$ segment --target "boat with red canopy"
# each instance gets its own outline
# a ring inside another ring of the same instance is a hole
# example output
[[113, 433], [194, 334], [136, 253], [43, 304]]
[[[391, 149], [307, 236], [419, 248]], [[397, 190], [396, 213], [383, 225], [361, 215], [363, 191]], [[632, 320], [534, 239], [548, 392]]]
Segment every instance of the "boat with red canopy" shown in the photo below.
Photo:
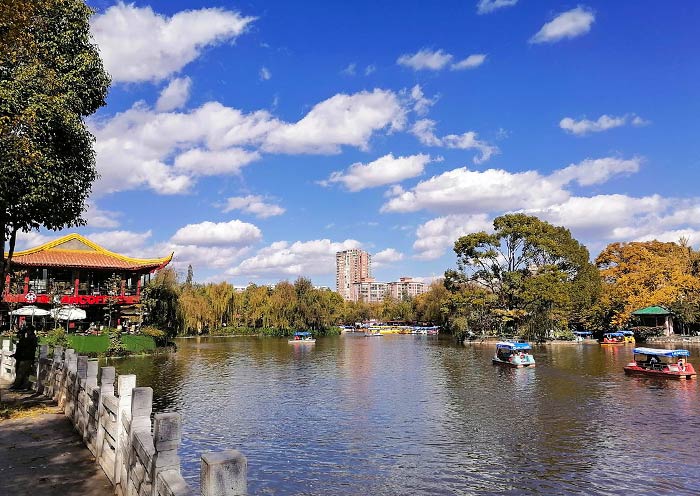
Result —
[[696, 373], [692, 364], [688, 363], [686, 358], [690, 356], [689, 351], [684, 349], [677, 349], [673, 350], [665, 349], [659, 349], [639, 347], [633, 350], [635, 360], [624, 367], [625, 374], [640, 374], [658, 377], [663, 377], [677, 379], [691, 379], [696, 377]]

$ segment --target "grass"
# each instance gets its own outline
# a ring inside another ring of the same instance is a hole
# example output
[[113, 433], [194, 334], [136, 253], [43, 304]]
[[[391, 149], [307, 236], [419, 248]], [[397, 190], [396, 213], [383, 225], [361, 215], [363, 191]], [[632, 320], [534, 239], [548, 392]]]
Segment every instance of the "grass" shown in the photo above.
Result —
[[59, 413], [60, 411], [57, 406], [50, 406], [39, 404], [28, 405], [24, 404], [16, 404], [12, 403], [10, 404], [0, 403], [0, 421], [24, 418], [29, 418], [44, 414], [53, 413]]
[[[91, 335], [85, 336], [71, 335], [67, 335], [68, 347], [73, 349], [79, 354], [104, 354], [108, 351], [110, 344], [110, 339], [107, 334], [100, 335]], [[156, 344], [153, 338], [149, 336], [139, 335], [121, 335], [121, 341], [125, 350], [134, 353], [140, 353], [156, 349]]]

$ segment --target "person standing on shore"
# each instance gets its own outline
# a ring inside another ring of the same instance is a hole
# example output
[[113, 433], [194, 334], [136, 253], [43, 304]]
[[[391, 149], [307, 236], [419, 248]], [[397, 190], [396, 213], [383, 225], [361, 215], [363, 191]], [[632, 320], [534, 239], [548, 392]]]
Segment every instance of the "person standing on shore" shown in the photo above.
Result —
[[26, 389], [30, 389], [30, 377], [33, 367], [38, 342], [33, 325], [31, 324], [20, 330], [19, 339], [14, 355], [13, 355], [16, 360], [16, 377], [14, 382], [10, 389], [17, 390]]

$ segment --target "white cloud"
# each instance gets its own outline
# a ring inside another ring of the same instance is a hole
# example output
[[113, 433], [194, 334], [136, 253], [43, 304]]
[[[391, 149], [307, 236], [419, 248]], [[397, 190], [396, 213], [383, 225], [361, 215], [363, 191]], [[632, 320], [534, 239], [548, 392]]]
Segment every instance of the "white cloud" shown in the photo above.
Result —
[[414, 54], [406, 54], [402, 55], [398, 58], [397, 63], [404, 66], [409, 67], [415, 70], [431, 70], [436, 71], [442, 69], [450, 63], [453, 57], [451, 54], [446, 53], [441, 50], [434, 51], [424, 48]]
[[[152, 237], [152, 231], [150, 230], [143, 232], [137, 232], [122, 230], [115, 230], [88, 234], [86, 237], [97, 244], [117, 253], [139, 257], [143, 257], [141, 250], [149, 239]], [[139, 256], [135, 253], [141, 253]]]
[[470, 131], [459, 135], [448, 135], [442, 138], [443, 144], [449, 148], [466, 149], [477, 149], [482, 154], [479, 156], [475, 156], [473, 160], [475, 164], [480, 164], [489, 160], [492, 155], [499, 153], [498, 147], [490, 145], [483, 141], [477, 140], [477, 132]]
[[426, 97], [425, 96], [420, 85], [415, 85], [411, 90], [410, 97], [413, 102], [413, 110], [419, 115], [425, 115], [432, 106], [437, 102], [438, 98], [437, 96], [431, 99]]
[[502, 8], [513, 6], [517, 4], [518, 0], [479, 0], [477, 7], [477, 14], [486, 14]]
[[87, 225], [92, 228], [115, 228], [119, 226], [118, 216], [122, 215], [118, 212], [109, 211], [100, 209], [94, 203], [88, 205], [86, 211], [83, 216], [87, 222]]
[[636, 239], [633, 241], [648, 241], [655, 240], [663, 242], [677, 242], [682, 238], [686, 239], [691, 246], [700, 246], [700, 231], [695, 229], [685, 228], [687, 229], [679, 229], [647, 234]]
[[171, 238], [172, 243], [184, 245], [211, 246], [243, 246], [250, 245], [258, 241], [262, 238], [262, 234], [259, 228], [252, 224], [236, 220], [227, 222], [215, 223], [208, 221], [197, 224], [189, 224], [179, 229]]
[[422, 154], [396, 157], [390, 153], [367, 164], [359, 163], [352, 164], [344, 173], [339, 171], [333, 172], [328, 180], [322, 182], [322, 186], [334, 183], [342, 183], [350, 191], [356, 192], [365, 189], [399, 182], [405, 179], [418, 176], [423, 173], [425, 167], [431, 160], [429, 155]]
[[283, 123], [268, 134], [262, 146], [265, 151], [284, 153], [315, 153], [334, 154], [341, 152], [341, 146], [354, 146], [367, 150], [369, 140], [373, 132], [386, 128], [390, 130], [402, 130], [405, 124], [405, 111], [396, 94], [391, 91], [376, 89], [372, 92], [364, 91], [350, 95], [346, 94], [338, 94], [314, 106], [306, 116], [294, 124]]
[[[453, 55], [440, 50], [435, 51], [425, 48], [414, 54], [405, 54], [400, 56], [397, 60], [397, 64], [417, 70], [427, 70], [438, 71], [443, 69], [448, 66], [453, 59]], [[475, 68], [482, 64], [486, 58], [486, 54], [473, 54], [462, 60], [450, 65], [451, 70], [461, 70]]]
[[242, 34], [255, 18], [243, 16], [237, 12], [215, 8], [183, 11], [169, 17], [155, 13], [150, 6], [141, 8], [120, 2], [91, 18], [91, 31], [98, 46], [106, 68], [115, 82], [125, 82], [160, 81], [179, 71], [187, 64], [197, 58], [206, 47], [232, 41]]
[[350, 63], [349, 65], [344, 68], [340, 73], [349, 76], [354, 76], [356, 73], [356, 63]]
[[429, 119], [422, 119], [417, 121], [416, 121], [411, 129], [411, 133], [417, 137], [421, 143], [427, 146], [442, 146], [442, 140], [436, 136], [435, 131], [436, 121]]
[[441, 212], [467, 214], [527, 209], [540, 209], [565, 202], [572, 194], [564, 187], [575, 181], [581, 186], [588, 186], [602, 183], [617, 175], [635, 173], [642, 162], [642, 158], [623, 159], [607, 157], [599, 159], [587, 159], [577, 164], [572, 164], [547, 176], [533, 170], [514, 173], [501, 169], [488, 169], [484, 171], [472, 171], [466, 167], [450, 170], [419, 183], [411, 191], [397, 190], [390, 193], [390, 198], [382, 207], [382, 212], [411, 212], [424, 209]]
[[174, 160], [173, 167], [175, 171], [179, 172], [186, 173], [192, 176], [209, 176], [233, 174], [238, 173], [242, 167], [261, 158], [260, 154], [256, 151], [251, 152], [241, 148], [231, 148], [223, 150], [205, 150], [198, 148], [193, 148], [177, 156]]
[[534, 207], [548, 205], [557, 200], [564, 201], [570, 196], [559, 184], [544, 177], [535, 171], [513, 173], [500, 169], [490, 169], [483, 171], [473, 171], [466, 168], [458, 168], [443, 173], [421, 182], [412, 190], [393, 197], [381, 207], [383, 212], [412, 212], [424, 209], [433, 211], [459, 213], [475, 213], [500, 211], [521, 208], [526, 205]]
[[587, 186], [604, 183], [616, 175], [637, 173], [642, 162], [641, 158], [637, 157], [630, 159], [623, 159], [608, 157], [597, 159], [587, 159], [577, 164], [572, 164], [563, 169], [557, 171], [551, 175], [551, 179], [562, 184], [567, 184], [575, 180], [580, 186]]
[[463, 214], [453, 214], [433, 219], [419, 226], [416, 231], [416, 240], [413, 245], [417, 258], [425, 260], [432, 260], [440, 257], [450, 248], [459, 237], [474, 232], [492, 230], [492, 218], [484, 214], [467, 215]]
[[475, 68], [483, 64], [486, 58], [486, 54], [473, 54], [458, 62], [451, 65], [451, 70], [459, 70], [470, 69]]
[[604, 131], [629, 124], [637, 127], [646, 125], [649, 122], [633, 114], [629, 114], [622, 116], [609, 116], [604, 114], [595, 121], [584, 119], [577, 121], [572, 118], [568, 117], [563, 118], [559, 124], [560, 128], [574, 135], [582, 136], [591, 133]]
[[235, 174], [244, 166], [260, 158], [260, 151], [283, 153], [339, 153], [343, 145], [366, 149], [374, 132], [387, 128], [389, 132], [403, 128], [405, 121], [405, 110], [397, 94], [391, 91], [376, 90], [349, 95], [338, 94], [314, 106], [306, 116], [296, 123], [287, 123], [262, 110], [246, 113], [217, 102], [210, 102], [190, 111], [158, 112], [139, 102], [126, 111], [105, 119], [92, 118], [89, 122], [91, 130], [96, 137], [97, 164], [100, 177], [93, 187], [96, 195], [139, 188], [145, 186], [161, 194], [180, 194], [188, 191], [193, 185], [197, 176], [208, 175]]
[[159, 112], [165, 112], [183, 107], [188, 100], [191, 86], [191, 80], [188, 76], [181, 78], [175, 78], [163, 89], [156, 103], [156, 110]]
[[589, 32], [595, 19], [594, 11], [583, 6], [579, 6], [569, 11], [565, 12], [558, 15], [551, 21], [543, 25], [541, 29], [530, 39], [530, 43], [552, 43], [567, 38], [574, 38]]
[[260, 70], [260, 79], [264, 81], [270, 80], [272, 76], [271, 72], [268, 68], [263, 66]]
[[364, 73], [365, 73], [365, 76], [368, 76], [375, 72], [376, 72], [376, 66], [372, 64], [366, 66]]
[[318, 240], [289, 242], [285, 241], [277, 241], [261, 249], [253, 256], [244, 260], [238, 265], [226, 271], [228, 276], [241, 276], [258, 277], [263, 274], [273, 278], [284, 278], [292, 276], [301, 276], [331, 274], [335, 273], [335, 252], [360, 247], [360, 242], [350, 239], [340, 242], [333, 242], [327, 238]]
[[388, 248], [372, 255], [372, 265], [378, 267], [389, 265], [389, 264], [400, 261], [404, 259], [404, 254], [393, 248]]
[[499, 153], [498, 147], [489, 144], [483, 141], [477, 140], [477, 133], [472, 131], [466, 132], [461, 135], [452, 134], [440, 138], [435, 135], [435, 121], [428, 119], [422, 119], [415, 122], [410, 131], [418, 138], [420, 142], [427, 146], [444, 146], [448, 148], [459, 149], [475, 149], [479, 151], [480, 155], [474, 157], [473, 162], [479, 164], [488, 160], [495, 154]]
[[241, 210], [252, 214], [259, 218], [266, 218], [281, 215], [285, 212], [285, 209], [275, 204], [265, 202], [263, 196], [249, 195], [244, 197], [231, 197], [227, 198], [226, 203], [222, 211], [225, 213], [235, 210]]

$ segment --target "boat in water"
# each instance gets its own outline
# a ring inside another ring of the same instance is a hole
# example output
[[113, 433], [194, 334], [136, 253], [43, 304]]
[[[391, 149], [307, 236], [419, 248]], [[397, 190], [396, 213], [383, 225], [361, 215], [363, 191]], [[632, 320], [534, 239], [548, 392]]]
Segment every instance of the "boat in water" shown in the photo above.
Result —
[[588, 331], [575, 331], [573, 332], [574, 336], [574, 340], [577, 342], [582, 342], [588, 340], [593, 340], [592, 332]]
[[697, 377], [693, 365], [687, 362], [687, 358], [690, 354], [688, 350], [682, 349], [659, 349], [639, 347], [633, 350], [633, 354], [634, 361], [627, 364], [624, 368], [625, 374], [639, 374], [651, 376], [678, 379], [691, 379]]
[[617, 345], [626, 344], [625, 335], [621, 332], [610, 332], [604, 334], [600, 342], [601, 345]]
[[305, 332], [295, 332], [293, 339], [288, 340], [288, 343], [293, 344], [312, 344], [316, 342], [316, 340], [310, 332], [303, 331]]
[[519, 342], [505, 341], [496, 343], [496, 351], [491, 363], [514, 368], [533, 367], [536, 365], [534, 357], [530, 352], [531, 350], [530, 344], [526, 342]]
[[382, 337], [383, 334], [379, 331], [378, 330], [374, 331], [370, 330], [371, 331], [365, 332], [364, 337]]
[[630, 330], [622, 330], [624, 331], [620, 331], [623, 335], [625, 343], [628, 343], [635, 344], [635, 341], [634, 332]]

